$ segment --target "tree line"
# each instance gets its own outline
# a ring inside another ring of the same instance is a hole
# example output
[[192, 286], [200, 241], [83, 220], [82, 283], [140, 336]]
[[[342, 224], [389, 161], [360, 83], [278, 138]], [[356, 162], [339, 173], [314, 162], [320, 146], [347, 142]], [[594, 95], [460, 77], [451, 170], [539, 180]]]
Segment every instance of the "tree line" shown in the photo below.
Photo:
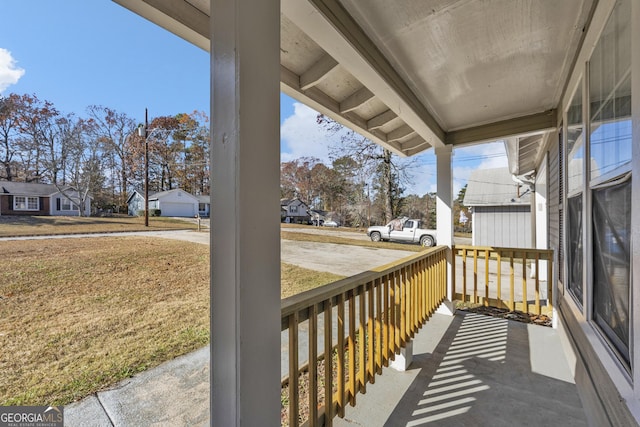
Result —
[[[400, 158], [389, 150], [344, 127], [323, 115], [317, 115], [317, 122], [329, 135], [338, 136], [334, 143], [329, 147], [330, 161], [326, 164], [316, 157], [304, 157], [281, 163], [281, 197], [287, 199], [297, 197], [311, 207], [333, 213], [343, 225], [357, 227], [386, 224], [395, 218], [404, 216], [421, 220], [426, 227], [436, 229], [436, 193], [428, 193], [421, 196], [414, 194], [405, 195], [406, 188], [413, 184], [413, 172], [418, 166], [415, 160]], [[470, 232], [469, 222], [460, 223], [460, 212], [464, 210], [463, 200], [466, 189], [465, 184], [454, 201], [453, 212], [456, 231]]]
[[[59, 111], [52, 102], [40, 99], [35, 95], [11, 94], [0, 97], [0, 180], [53, 184], [59, 187], [72, 186], [82, 194], [92, 194], [94, 209], [125, 212], [128, 195], [135, 189], [142, 189], [144, 185], [145, 138], [137, 133], [140, 123], [126, 114], [104, 106], [94, 105], [87, 107], [85, 116], [80, 117], [73, 113], [66, 114]], [[209, 149], [210, 144], [209, 119], [205, 113], [196, 111], [189, 114], [185, 113], [152, 118], [148, 126], [149, 191], [160, 191], [180, 188], [195, 195], [209, 194], [210, 180]]]
[[[93, 105], [87, 107], [84, 117], [60, 112], [51, 101], [41, 100], [35, 95], [9, 94], [0, 98], [0, 180], [53, 184], [59, 187], [72, 186], [82, 195], [90, 194], [93, 198], [93, 209], [127, 213], [126, 203], [131, 191], [144, 188], [145, 138], [136, 131], [142, 125], [132, 117], [108, 107]], [[330, 135], [338, 135], [339, 142], [330, 147], [330, 163], [326, 164], [314, 157], [305, 157], [281, 163], [281, 198], [298, 197], [310, 207], [335, 213], [342, 224], [357, 227], [386, 223], [399, 216], [421, 219], [427, 227], [435, 228], [436, 193], [404, 195], [406, 187], [412, 183], [412, 170], [417, 166], [413, 161], [399, 158], [388, 150], [345, 128], [320, 114], [317, 123]], [[152, 192], [180, 188], [195, 195], [208, 195], [210, 190], [210, 142], [209, 119], [205, 113], [196, 111], [189, 114], [183, 113], [152, 118], [147, 127], [147, 137], [149, 164], [149, 187]], [[462, 200], [459, 196], [457, 213]]]

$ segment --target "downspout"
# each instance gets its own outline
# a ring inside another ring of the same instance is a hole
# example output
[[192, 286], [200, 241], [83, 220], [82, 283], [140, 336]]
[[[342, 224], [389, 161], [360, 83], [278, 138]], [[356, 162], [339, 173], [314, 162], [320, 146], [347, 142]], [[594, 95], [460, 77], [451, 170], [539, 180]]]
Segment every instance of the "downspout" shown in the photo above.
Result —
[[[530, 199], [530, 225], [531, 229], [530, 231], [531, 235], [530, 248], [537, 248], [536, 241], [536, 231], [537, 233], [536, 224], [536, 189], [535, 185], [536, 177], [536, 171], [534, 170], [521, 175], [512, 175], [513, 181], [520, 184], [526, 184], [529, 188], [528, 192], [532, 193], [531, 194]], [[526, 194], [526, 190], [522, 195]]]

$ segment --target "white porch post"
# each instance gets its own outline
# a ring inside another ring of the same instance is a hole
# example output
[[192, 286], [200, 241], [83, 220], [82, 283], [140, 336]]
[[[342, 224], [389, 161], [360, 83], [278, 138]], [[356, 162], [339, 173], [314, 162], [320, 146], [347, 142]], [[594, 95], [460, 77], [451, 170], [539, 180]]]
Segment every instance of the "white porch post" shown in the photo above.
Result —
[[[434, 148], [437, 159], [437, 204], [436, 208], [437, 220], [437, 241], [438, 245], [445, 245], [450, 248], [453, 244], [453, 187], [452, 164], [452, 145]], [[447, 302], [440, 307], [438, 311], [449, 314], [453, 313], [451, 286], [453, 270], [452, 253], [449, 248], [447, 256], [448, 269], [447, 282]]]
[[280, 0], [213, 0], [211, 12], [211, 44], [213, 134], [211, 156], [212, 186], [211, 257], [211, 424], [220, 427], [237, 426], [280, 425], [280, 266], [279, 203], [279, 56]]

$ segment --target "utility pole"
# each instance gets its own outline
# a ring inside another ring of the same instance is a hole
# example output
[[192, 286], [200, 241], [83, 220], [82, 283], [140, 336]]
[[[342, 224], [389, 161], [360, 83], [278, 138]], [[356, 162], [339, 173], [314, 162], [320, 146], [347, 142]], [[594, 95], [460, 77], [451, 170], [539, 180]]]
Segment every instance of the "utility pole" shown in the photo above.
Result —
[[149, 109], [145, 108], [145, 120], [144, 127], [140, 126], [138, 129], [139, 136], [144, 137], [144, 167], [145, 171], [144, 190], [144, 202], [145, 206], [144, 213], [144, 217], [145, 227], [149, 227], [149, 170], [148, 147], [148, 110]]

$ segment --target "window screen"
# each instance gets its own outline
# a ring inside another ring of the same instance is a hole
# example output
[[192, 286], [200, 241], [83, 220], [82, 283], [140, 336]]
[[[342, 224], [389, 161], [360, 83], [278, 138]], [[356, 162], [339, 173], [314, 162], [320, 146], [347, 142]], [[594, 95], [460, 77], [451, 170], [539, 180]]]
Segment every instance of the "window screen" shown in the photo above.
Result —
[[626, 183], [593, 191], [593, 255], [594, 319], [626, 361], [629, 362], [629, 312], [630, 290], [630, 251], [631, 219], [629, 213], [631, 209], [631, 184], [629, 179]]

